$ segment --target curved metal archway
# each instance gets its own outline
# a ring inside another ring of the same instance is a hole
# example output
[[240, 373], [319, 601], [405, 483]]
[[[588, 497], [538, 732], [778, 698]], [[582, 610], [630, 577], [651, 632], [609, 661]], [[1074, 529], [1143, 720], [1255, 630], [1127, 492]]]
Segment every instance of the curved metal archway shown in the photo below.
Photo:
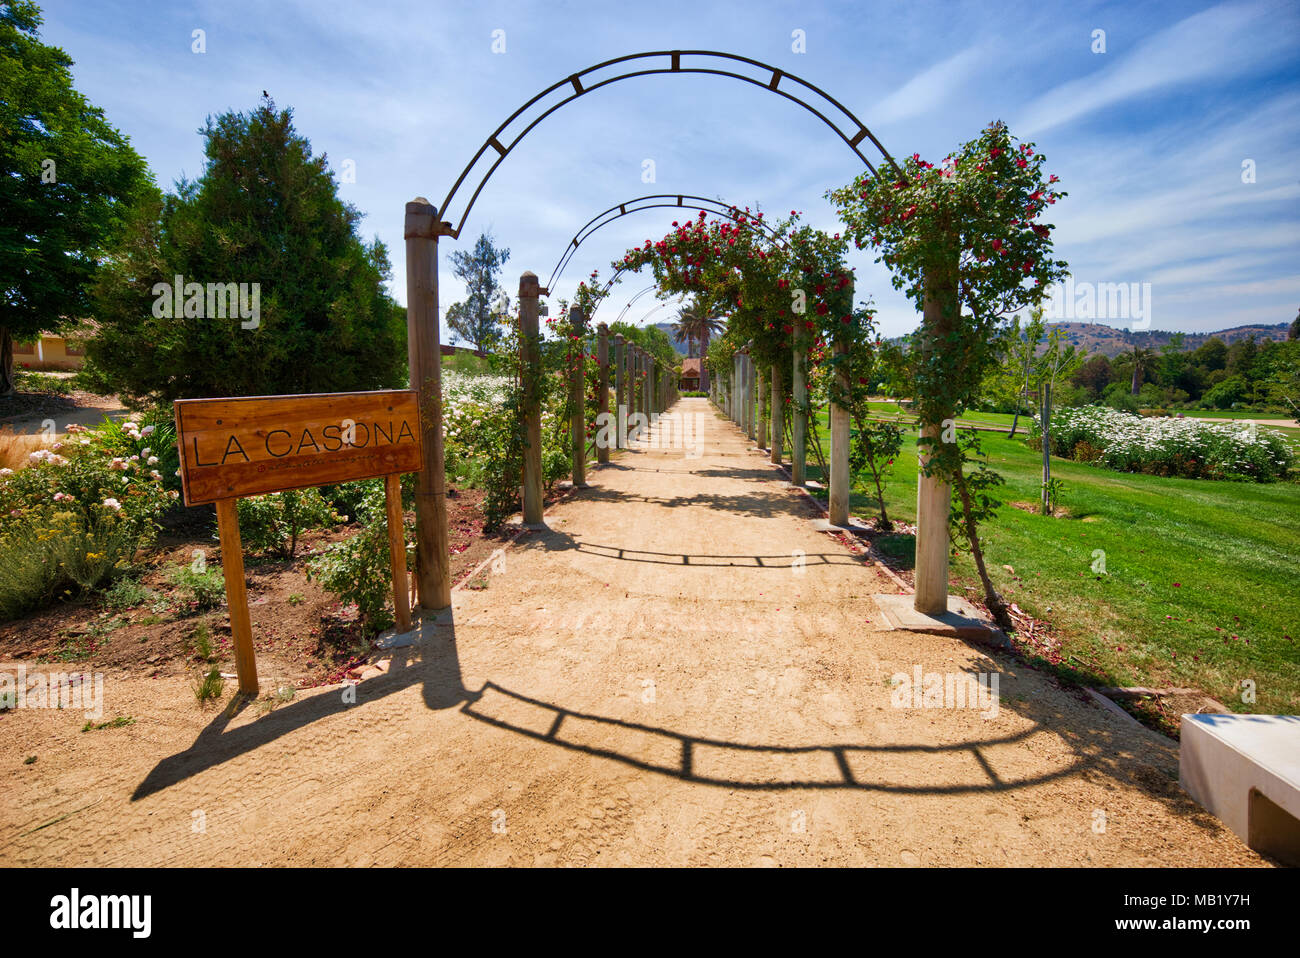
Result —
[[758, 225], [780, 244], [784, 245], [777, 230], [756, 214], [740, 210], [737, 206], [706, 197], [687, 194], [652, 194], [626, 201], [599, 213], [580, 228], [573, 236], [545, 285], [546, 289], [550, 290], [581, 244], [598, 230], [624, 216], [646, 210], [662, 208], [696, 210], [723, 216], [738, 222], [743, 218], [747, 225]]
[[[478, 196], [499, 165], [535, 126], [564, 105], [590, 92], [623, 80], [658, 74], [699, 74], [729, 77], [770, 91], [799, 105], [820, 119], [835, 132], [875, 176], [877, 169], [858, 146], [868, 138], [885, 160], [901, 175], [897, 164], [874, 135], [852, 112], [820, 88], [778, 68], [744, 56], [708, 50], [670, 50], [639, 53], [610, 59], [575, 73], [543, 90], [514, 112], [489, 136], [457, 179], [437, 210], [438, 233], [458, 238]], [[479, 182], [454, 227], [446, 217], [456, 194], [474, 167], [490, 148], [499, 154]], [[500, 138], [507, 128], [538, 102], [568, 85], [574, 91], [543, 111], [506, 145]], [[636, 64], [653, 58], [669, 58], [669, 64], [635, 69], [584, 86], [583, 77], [619, 64]], [[729, 69], [743, 64], [768, 75], [765, 80]], [[706, 60], [723, 66], [683, 65], [683, 57]], [[827, 114], [837, 115], [848, 124], [845, 129]], [[815, 98], [815, 103], [804, 99], [808, 94]]]
[[[548, 293], [581, 244], [599, 229], [624, 216], [641, 211], [661, 208], [698, 210], [723, 216], [743, 225], [760, 227], [779, 245], [784, 247], [785, 243], [778, 231], [757, 214], [740, 210], [737, 206], [706, 197], [687, 194], [651, 194], [624, 202], [599, 213], [578, 230], [567, 245], [543, 290]], [[592, 315], [596, 312], [626, 268], [620, 265], [605, 283]], [[649, 202], [660, 200], [675, 200], [675, 202]]]

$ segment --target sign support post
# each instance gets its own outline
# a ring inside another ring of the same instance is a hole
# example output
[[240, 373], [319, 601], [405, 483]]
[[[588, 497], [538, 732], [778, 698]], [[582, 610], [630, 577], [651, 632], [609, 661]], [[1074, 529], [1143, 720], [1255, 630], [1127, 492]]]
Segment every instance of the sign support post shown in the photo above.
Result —
[[240, 694], [256, 696], [259, 688], [248, 603], [236, 498], [224, 498], [216, 501], [216, 507], [222, 566], [226, 589], [228, 607]]

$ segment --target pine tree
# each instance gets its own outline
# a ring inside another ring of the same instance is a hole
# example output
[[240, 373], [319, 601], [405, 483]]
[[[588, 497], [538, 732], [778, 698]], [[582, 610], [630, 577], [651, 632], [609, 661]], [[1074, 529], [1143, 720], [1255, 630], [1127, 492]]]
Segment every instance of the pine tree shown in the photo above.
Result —
[[[209, 117], [204, 128], [206, 166], [199, 180], [178, 182], [175, 193], [141, 207], [96, 292], [97, 317], [102, 328], [88, 348], [89, 373], [125, 395], [149, 400], [361, 390], [403, 385], [405, 376], [406, 341], [402, 311], [382, 286], [391, 273], [386, 247], [376, 239], [367, 246], [356, 233], [361, 213], [340, 199], [325, 156], [312, 156], [310, 141], [294, 132], [291, 110], [278, 110], [267, 96], [254, 111]], [[171, 289], [181, 284], [180, 304]], [[240, 310], [233, 309], [237, 286]]]
[[456, 250], [451, 253], [454, 274], [467, 286], [467, 299], [449, 306], [446, 316], [448, 326], [457, 334], [474, 345], [475, 349], [485, 352], [497, 337], [499, 326], [509, 306], [509, 299], [497, 281], [497, 276], [510, 254], [509, 248], [497, 248], [491, 235], [485, 232], [478, 238], [471, 252]]

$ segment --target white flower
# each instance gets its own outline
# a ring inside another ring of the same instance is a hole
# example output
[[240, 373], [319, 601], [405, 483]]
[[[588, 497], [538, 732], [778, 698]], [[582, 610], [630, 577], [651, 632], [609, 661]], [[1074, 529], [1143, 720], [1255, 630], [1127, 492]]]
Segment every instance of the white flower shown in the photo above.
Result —
[[148, 437], [154, 432], [156, 427], [153, 425], [148, 425], [143, 428], [140, 432], [142, 437]]
[[0, 468], [0, 476], [7, 476], [13, 474], [13, 470], [9, 468]]
[[146, 462], [150, 465], [157, 465], [159, 461], [158, 457], [154, 456], [150, 456]]
[[103, 499], [103, 505], [114, 510], [121, 510], [121, 503], [115, 498], [110, 498]]

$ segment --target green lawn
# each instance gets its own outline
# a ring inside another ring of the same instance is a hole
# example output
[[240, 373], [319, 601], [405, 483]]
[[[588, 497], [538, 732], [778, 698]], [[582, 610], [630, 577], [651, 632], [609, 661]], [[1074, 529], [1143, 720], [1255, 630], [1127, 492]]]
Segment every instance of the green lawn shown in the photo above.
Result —
[[1246, 409], [1233, 409], [1231, 410], [1198, 410], [1184, 411], [1185, 415], [1200, 418], [1213, 418], [1236, 419], [1240, 418], [1266, 420], [1288, 420], [1297, 418], [1293, 415], [1276, 412], [1263, 412]]
[[[1077, 670], [1082, 680], [1104, 685], [1183, 686], [1198, 687], [1238, 712], [1300, 713], [1300, 484], [1251, 484], [1175, 479], [1117, 473], [1053, 458], [1053, 475], [1063, 480], [1065, 517], [1047, 517], [1009, 504], [1037, 504], [1041, 473], [1041, 453], [1028, 449], [1022, 440], [985, 432], [982, 437], [993, 467], [1005, 477], [1004, 505], [985, 531], [986, 555], [996, 586], [1008, 600], [1061, 632], [1066, 665]], [[915, 522], [917, 461], [911, 441], [889, 477], [885, 500], [891, 518]], [[978, 584], [973, 563], [964, 552], [952, 568], [963, 585]], [[876, 514], [874, 501], [855, 491], [851, 511], [865, 518]], [[880, 548], [897, 553], [911, 552], [910, 537], [877, 541]], [[1242, 703], [1241, 680], [1255, 681], [1257, 703]], [[1105, 552], [1105, 576], [1092, 573], [1095, 549]], [[829, 433], [823, 412], [821, 435], [828, 454]], [[820, 478], [815, 462], [809, 464], [811, 478]]]

